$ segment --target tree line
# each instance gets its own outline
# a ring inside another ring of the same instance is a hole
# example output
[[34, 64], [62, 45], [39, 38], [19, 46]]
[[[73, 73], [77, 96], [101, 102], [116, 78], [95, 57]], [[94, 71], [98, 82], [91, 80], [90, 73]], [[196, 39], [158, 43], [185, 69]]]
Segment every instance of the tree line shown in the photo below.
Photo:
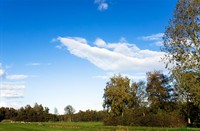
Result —
[[21, 109], [17, 109], [5, 107], [1, 107], [0, 110], [0, 123], [1, 121], [20, 122], [57, 122], [61, 121], [72, 122], [80, 122], [99, 121], [103, 121], [103, 120], [107, 114], [107, 112], [105, 111], [98, 111], [90, 110], [82, 111], [80, 110], [79, 112], [75, 113], [75, 109], [70, 105], [66, 106], [64, 109], [65, 112], [64, 115], [61, 115], [54, 113], [55, 114], [49, 113], [49, 109], [48, 107], [44, 107], [40, 104], [35, 103], [35, 104], [32, 108], [29, 104], [24, 107], [19, 108]]

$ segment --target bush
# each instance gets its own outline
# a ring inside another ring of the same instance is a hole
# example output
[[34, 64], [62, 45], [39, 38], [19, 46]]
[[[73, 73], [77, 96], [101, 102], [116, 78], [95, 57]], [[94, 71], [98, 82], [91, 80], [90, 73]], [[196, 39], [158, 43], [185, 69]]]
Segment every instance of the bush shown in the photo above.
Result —
[[104, 122], [105, 125], [114, 125], [112, 126], [121, 125], [138, 126], [143, 126], [160, 127], [181, 127], [185, 125], [183, 119], [175, 112], [176, 113], [159, 112], [158, 114], [146, 113], [145, 113], [140, 110], [133, 110], [125, 113], [123, 117], [122, 116], [112, 117], [110, 116], [105, 119]]
[[0, 122], [6, 117], [2, 114], [0, 114]]

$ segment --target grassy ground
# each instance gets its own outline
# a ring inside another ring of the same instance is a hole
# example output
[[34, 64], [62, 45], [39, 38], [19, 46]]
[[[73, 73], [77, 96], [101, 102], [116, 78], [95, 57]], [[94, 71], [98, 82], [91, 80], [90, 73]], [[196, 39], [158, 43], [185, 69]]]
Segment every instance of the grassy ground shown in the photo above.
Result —
[[98, 122], [70, 122], [72, 123], [61, 122], [55, 123], [57, 122], [39, 123], [12, 123], [0, 122], [0, 131], [194, 131], [198, 130], [200, 131], [200, 129], [184, 128], [165, 128], [147, 127], [134, 127], [116, 126], [104, 126], [102, 123]]

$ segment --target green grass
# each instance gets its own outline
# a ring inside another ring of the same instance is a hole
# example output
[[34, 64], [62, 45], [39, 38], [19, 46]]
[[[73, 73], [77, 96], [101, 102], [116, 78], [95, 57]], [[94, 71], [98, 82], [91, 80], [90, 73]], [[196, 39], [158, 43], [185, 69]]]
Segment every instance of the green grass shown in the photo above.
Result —
[[135, 127], [117, 126], [104, 126], [103, 123], [99, 122], [54, 122], [36, 123], [16, 123], [0, 122], [0, 131], [194, 131], [198, 130], [200, 131], [200, 129], [190, 128], [167, 128], [149, 127]]

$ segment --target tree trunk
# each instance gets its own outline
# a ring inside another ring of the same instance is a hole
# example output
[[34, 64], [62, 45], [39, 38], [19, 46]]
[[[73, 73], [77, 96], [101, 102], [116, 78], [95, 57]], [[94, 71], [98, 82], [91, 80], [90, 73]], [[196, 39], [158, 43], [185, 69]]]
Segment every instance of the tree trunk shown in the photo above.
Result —
[[191, 124], [191, 121], [189, 116], [188, 119], [188, 124]]
[[145, 113], [143, 111], [143, 117], [145, 117]]

